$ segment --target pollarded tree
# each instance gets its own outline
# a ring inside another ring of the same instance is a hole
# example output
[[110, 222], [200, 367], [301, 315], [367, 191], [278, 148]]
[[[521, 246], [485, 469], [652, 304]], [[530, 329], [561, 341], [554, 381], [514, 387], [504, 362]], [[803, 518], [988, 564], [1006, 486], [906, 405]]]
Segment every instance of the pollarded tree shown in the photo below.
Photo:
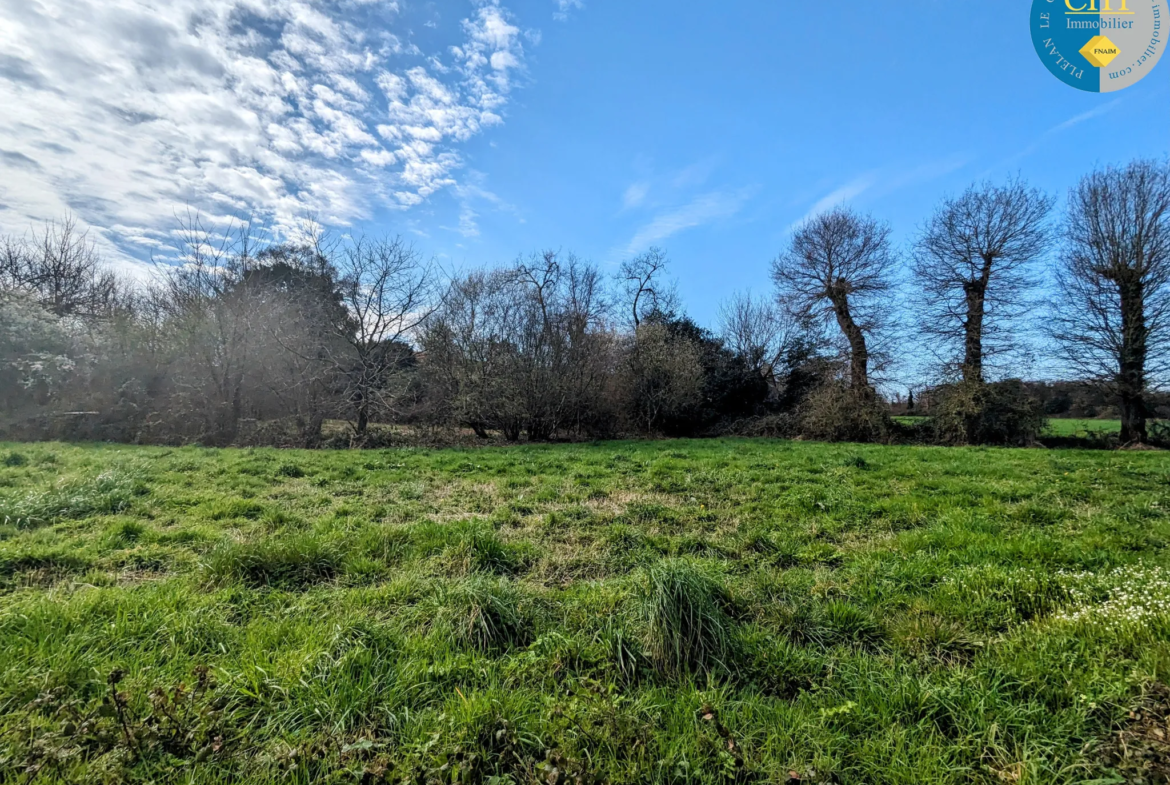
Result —
[[1119, 398], [1122, 443], [1144, 443], [1148, 438], [1146, 399], [1150, 386], [1170, 372], [1170, 162], [1138, 160], [1123, 168], [1106, 168], [1085, 176], [1070, 194], [1052, 330], [1072, 368], [1107, 383]]
[[1051, 197], [1017, 179], [1000, 186], [986, 182], [972, 187], [958, 197], [945, 200], [924, 227], [915, 245], [912, 269], [920, 303], [920, 330], [944, 352], [953, 352], [961, 358], [957, 362], [964, 382], [983, 382], [986, 359], [1011, 348], [1011, 336], [1019, 331], [1019, 319], [1027, 310], [1027, 298], [1035, 283], [1030, 267], [1049, 247], [1050, 233], [1047, 221], [1053, 202]]
[[773, 262], [772, 275], [781, 301], [795, 317], [836, 323], [848, 346], [850, 387], [862, 397], [872, 397], [873, 391], [869, 377], [872, 349], [868, 338], [879, 328], [888, 312], [892, 268], [895, 262], [888, 225], [842, 206], [808, 219], [794, 233], [790, 247]]

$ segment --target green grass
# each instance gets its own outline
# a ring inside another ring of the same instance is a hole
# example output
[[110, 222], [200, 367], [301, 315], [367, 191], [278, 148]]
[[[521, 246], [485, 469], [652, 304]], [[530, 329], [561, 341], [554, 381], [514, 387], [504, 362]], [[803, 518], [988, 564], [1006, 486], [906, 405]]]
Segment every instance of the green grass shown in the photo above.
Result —
[[1094, 434], [1120, 434], [1120, 420], [1075, 419], [1055, 418], [1049, 420], [1045, 433], [1048, 435], [1064, 437], [1078, 437], [1082, 438]]
[[1170, 455], [1155, 452], [959, 449], [715, 440], [477, 449], [325, 452], [0, 444], [0, 782], [344, 782], [643, 783], [790, 782], [881, 783], [1119, 783], [1135, 777], [1108, 742], [1170, 677]]

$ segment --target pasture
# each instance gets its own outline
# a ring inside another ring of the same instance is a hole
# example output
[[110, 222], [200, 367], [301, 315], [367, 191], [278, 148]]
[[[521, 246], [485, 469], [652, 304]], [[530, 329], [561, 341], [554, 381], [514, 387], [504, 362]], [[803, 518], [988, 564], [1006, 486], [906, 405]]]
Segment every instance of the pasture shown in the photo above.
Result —
[[96, 445], [0, 444], [0, 782], [961, 783], [1155, 782], [1168, 771], [1170, 657], [1170, 456], [1155, 452], [903, 447], [728, 439], [436, 450], [326, 451], [175, 449]]

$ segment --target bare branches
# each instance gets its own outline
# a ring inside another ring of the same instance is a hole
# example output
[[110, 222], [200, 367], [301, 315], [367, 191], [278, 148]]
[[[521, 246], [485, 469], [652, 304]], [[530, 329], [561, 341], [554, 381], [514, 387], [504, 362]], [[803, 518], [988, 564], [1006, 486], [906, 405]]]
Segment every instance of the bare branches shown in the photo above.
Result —
[[645, 317], [655, 312], [668, 313], [678, 307], [677, 294], [672, 284], [665, 279], [666, 271], [669, 262], [664, 250], [652, 246], [649, 250], [633, 259], [622, 262], [617, 276], [626, 301], [630, 318], [630, 325], [635, 331]]
[[1059, 300], [1055, 304], [1050, 330], [1071, 366], [1091, 377], [1112, 385], [1121, 402], [1122, 442], [1146, 441], [1146, 394], [1151, 384], [1164, 381], [1170, 370], [1170, 162], [1136, 161], [1123, 168], [1107, 168], [1088, 175], [1072, 190], [1058, 277]]
[[719, 313], [720, 327], [719, 334], [725, 345], [745, 362], [754, 371], [770, 382], [775, 383], [778, 370], [784, 363], [784, 359], [796, 340], [805, 332], [798, 320], [771, 300], [756, 297], [749, 291], [735, 294], [720, 306]]
[[794, 234], [789, 249], [773, 262], [772, 274], [781, 301], [793, 316], [822, 322], [835, 321], [849, 347], [850, 363], [850, 384], [859, 394], [872, 395], [869, 377], [871, 350], [867, 338], [877, 330], [888, 313], [890, 304], [886, 296], [891, 288], [891, 274], [895, 261], [888, 225], [845, 208], [837, 208], [809, 219]]
[[42, 307], [57, 316], [96, 317], [106, 315], [116, 306], [121, 291], [114, 273], [106, 267], [88, 231], [81, 230], [73, 216], [67, 215], [60, 223], [50, 221], [39, 231], [34, 231], [24, 238], [4, 238], [0, 243], [0, 287], [21, 290], [31, 294]]
[[960, 355], [953, 361], [966, 381], [982, 381], [987, 358], [1012, 349], [1011, 334], [1021, 327], [1020, 322], [1028, 308], [1027, 298], [1036, 281], [1031, 266], [1050, 246], [1050, 231], [1047, 221], [1054, 199], [1019, 180], [1011, 180], [1001, 187], [987, 182], [971, 187], [958, 197], [945, 200], [924, 227], [915, 243], [912, 270], [917, 295], [920, 330], [942, 351]]

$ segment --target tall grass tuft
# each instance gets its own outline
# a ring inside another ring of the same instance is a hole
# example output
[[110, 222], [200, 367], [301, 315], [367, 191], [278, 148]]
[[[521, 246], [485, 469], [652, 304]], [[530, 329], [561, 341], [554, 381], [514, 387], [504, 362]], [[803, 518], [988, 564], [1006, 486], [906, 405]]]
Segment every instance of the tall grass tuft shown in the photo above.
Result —
[[148, 492], [144, 483], [132, 473], [114, 470], [101, 473], [95, 477], [58, 484], [45, 490], [36, 491], [13, 497], [0, 497], [0, 522], [22, 529], [36, 528], [63, 520], [82, 519], [95, 515], [112, 514], [126, 510], [136, 497]]
[[297, 589], [333, 580], [344, 571], [344, 560], [341, 551], [334, 543], [322, 540], [309, 534], [294, 534], [289, 536], [254, 542], [228, 543], [212, 550], [203, 565], [208, 582], [220, 584], [238, 581], [252, 587], [266, 586], [289, 589]]
[[645, 653], [662, 674], [673, 677], [691, 673], [727, 672], [734, 669], [734, 643], [732, 623], [724, 611], [728, 598], [721, 585], [701, 572], [691, 563], [682, 559], [668, 559], [655, 563], [646, 569], [639, 586], [638, 612], [643, 631]]
[[457, 645], [467, 646], [486, 652], [504, 650], [524, 645], [529, 641], [531, 629], [530, 620], [524, 610], [524, 597], [510, 581], [476, 575], [442, 589], [434, 599], [435, 604], [433, 618], [439, 630]]
[[468, 574], [477, 572], [508, 576], [522, 572], [529, 562], [528, 549], [504, 543], [491, 527], [479, 520], [453, 523], [426, 522], [416, 526], [411, 530], [417, 551], [425, 555], [438, 555], [454, 574]]

